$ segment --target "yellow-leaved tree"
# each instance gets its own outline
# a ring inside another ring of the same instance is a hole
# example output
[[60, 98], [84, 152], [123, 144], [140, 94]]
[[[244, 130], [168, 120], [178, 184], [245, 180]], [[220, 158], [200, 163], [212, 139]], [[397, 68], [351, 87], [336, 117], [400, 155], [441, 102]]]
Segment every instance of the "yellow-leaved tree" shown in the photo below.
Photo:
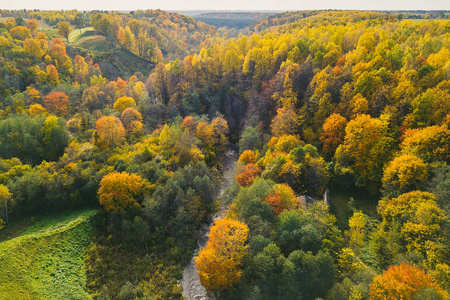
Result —
[[448, 242], [446, 238], [445, 215], [445, 211], [438, 207], [435, 195], [427, 192], [415, 191], [400, 195], [398, 198], [380, 200], [378, 209], [382, 218], [381, 229], [381, 234], [390, 235], [397, 235], [408, 251], [421, 253], [426, 260], [426, 263], [431, 267], [438, 263], [443, 262], [445, 255], [445, 251], [443, 247]]
[[428, 177], [428, 172], [427, 165], [423, 160], [416, 156], [411, 154], [404, 154], [391, 161], [385, 169], [382, 181], [384, 190], [386, 194], [395, 196], [399, 194], [413, 190], [420, 189], [427, 179]]
[[405, 152], [412, 153], [427, 161], [434, 161], [438, 160], [450, 162], [450, 129], [445, 126], [429, 126], [422, 129], [413, 129], [407, 130], [404, 134], [404, 138], [400, 146], [401, 150]]
[[227, 219], [217, 220], [210, 230], [210, 238], [205, 248], [200, 251], [199, 256], [195, 259], [200, 279], [204, 287], [209, 291], [226, 289], [239, 281], [242, 274], [241, 263], [247, 252], [248, 247], [246, 244], [249, 230], [246, 224], [235, 220]]
[[131, 173], [131, 174], [124, 172], [120, 173], [114, 172], [104, 176], [100, 182], [100, 187], [98, 192], [100, 205], [101, 203], [107, 211], [111, 210], [124, 212], [133, 207], [140, 207], [139, 200], [144, 195], [148, 185], [147, 181], [138, 175]]
[[8, 224], [9, 220], [9, 215], [12, 205], [13, 207], [14, 201], [12, 195], [9, 190], [5, 185], [0, 185], [0, 227], [1, 229], [3, 223], [4, 223]]
[[47, 111], [42, 105], [38, 104], [31, 104], [29, 107], [29, 108], [28, 112], [31, 117], [35, 117], [43, 115], [47, 113]]
[[358, 254], [364, 246], [364, 240], [366, 233], [366, 226], [368, 221], [366, 215], [359, 211], [355, 211], [353, 215], [349, 220], [349, 230], [350, 231], [346, 232], [349, 238], [349, 243], [351, 248]]
[[130, 107], [135, 107], [136, 105], [135, 101], [134, 99], [130, 97], [125, 96], [123, 97], [118, 98], [114, 104], [113, 108], [117, 110], [121, 113], [127, 108]]
[[335, 170], [337, 174], [342, 175], [350, 172], [355, 177], [357, 186], [364, 186], [372, 193], [376, 193], [381, 183], [384, 162], [389, 160], [391, 155], [394, 142], [392, 138], [387, 135], [387, 122], [380, 119], [373, 118], [369, 115], [358, 115], [355, 119], [350, 121], [347, 125], [345, 131], [346, 135], [343, 143], [336, 148], [335, 157]]

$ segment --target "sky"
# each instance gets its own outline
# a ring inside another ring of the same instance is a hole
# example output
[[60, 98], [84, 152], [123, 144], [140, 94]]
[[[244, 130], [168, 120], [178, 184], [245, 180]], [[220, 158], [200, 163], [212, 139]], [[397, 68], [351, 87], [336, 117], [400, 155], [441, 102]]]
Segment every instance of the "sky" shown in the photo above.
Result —
[[52, 10], [68, 9], [89, 10], [126, 10], [147, 9], [180, 10], [274, 10], [278, 11], [293, 10], [328, 9], [349, 9], [372, 10], [450, 10], [450, 0], [69, 0], [0, 0], [0, 9], [29, 9]]

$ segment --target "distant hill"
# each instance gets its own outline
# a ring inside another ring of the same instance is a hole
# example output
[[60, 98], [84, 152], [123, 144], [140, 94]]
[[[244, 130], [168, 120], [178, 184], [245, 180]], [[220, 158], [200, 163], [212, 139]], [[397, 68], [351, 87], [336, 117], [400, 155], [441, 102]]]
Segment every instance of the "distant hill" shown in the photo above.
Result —
[[214, 26], [219, 27], [225, 27], [239, 29], [245, 28], [253, 22], [261, 19], [270, 14], [271, 13], [262, 13], [240, 12], [211, 12], [209, 13], [204, 13], [194, 17], [195, 19]]
[[202, 12], [200, 11], [195, 13], [191, 12], [191, 16], [195, 19], [202, 22], [219, 27], [226, 27], [230, 28], [241, 29], [246, 27], [255, 21], [260, 20], [270, 15], [279, 12], [275, 11], [252, 11], [254, 12], [246, 11], [212, 11]]

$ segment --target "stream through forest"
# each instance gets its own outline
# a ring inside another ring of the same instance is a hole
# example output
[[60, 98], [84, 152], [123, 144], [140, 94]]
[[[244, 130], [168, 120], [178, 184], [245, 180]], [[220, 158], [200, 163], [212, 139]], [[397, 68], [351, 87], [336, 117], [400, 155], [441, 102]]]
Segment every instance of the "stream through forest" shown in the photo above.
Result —
[[232, 182], [234, 177], [237, 159], [238, 159], [238, 153], [235, 148], [229, 146], [226, 152], [221, 170], [222, 174], [222, 180], [216, 200], [220, 201], [220, 206], [218, 211], [212, 218], [210, 223], [203, 226], [200, 233], [198, 241], [198, 248], [196, 249], [192, 258], [184, 270], [181, 282], [181, 285], [183, 289], [182, 293], [186, 300], [211, 300], [216, 299], [214, 295], [210, 293], [208, 293], [201, 283], [197, 271], [195, 264], [195, 257], [197, 257], [200, 249], [206, 246], [209, 236], [210, 227], [213, 225], [216, 220], [223, 218], [228, 206], [221, 201], [225, 191]]

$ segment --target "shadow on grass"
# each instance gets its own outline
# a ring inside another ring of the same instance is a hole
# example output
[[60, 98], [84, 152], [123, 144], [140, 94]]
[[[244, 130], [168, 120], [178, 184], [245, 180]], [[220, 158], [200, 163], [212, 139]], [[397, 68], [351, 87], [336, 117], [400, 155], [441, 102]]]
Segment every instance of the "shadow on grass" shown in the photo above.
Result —
[[[339, 228], [343, 230], [348, 229], [348, 220], [353, 214], [354, 209], [359, 210], [371, 217], [377, 217], [377, 208], [378, 202], [382, 195], [372, 195], [364, 189], [354, 187], [346, 188], [338, 186], [332, 186], [330, 189], [330, 211], [336, 216]], [[351, 198], [353, 198], [353, 203], [351, 203]]]

